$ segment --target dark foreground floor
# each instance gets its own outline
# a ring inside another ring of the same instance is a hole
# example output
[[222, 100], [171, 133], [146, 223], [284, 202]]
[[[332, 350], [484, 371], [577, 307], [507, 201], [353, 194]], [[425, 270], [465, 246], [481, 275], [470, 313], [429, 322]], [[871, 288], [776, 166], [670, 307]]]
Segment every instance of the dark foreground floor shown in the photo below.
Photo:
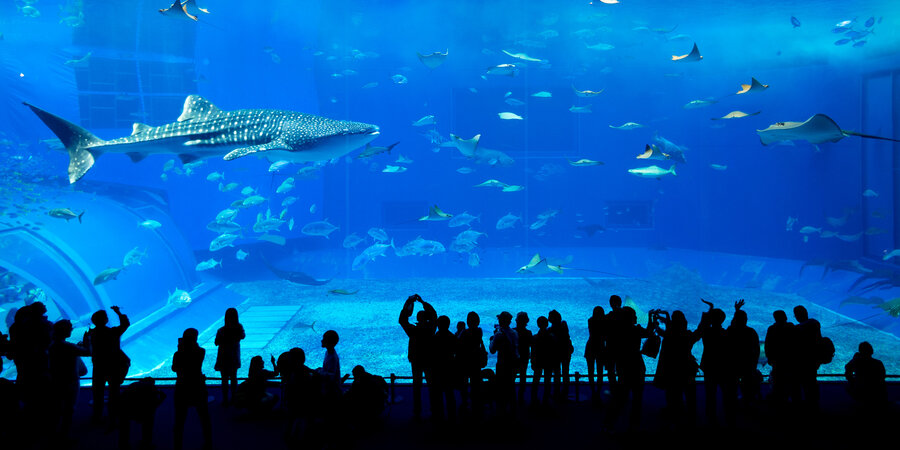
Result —
[[[900, 429], [897, 402], [900, 397], [900, 383], [890, 383], [891, 410], [876, 421], [861, 420], [842, 383], [821, 383], [821, 414], [806, 421], [803, 415], [793, 410], [772, 411], [770, 407], [762, 405], [754, 411], [743, 411], [734, 427], [710, 427], [702, 417], [704, 397], [702, 385], [698, 386], [699, 419], [697, 427], [688, 431], [670, 432], [660, 414], [664, 401], [661, 391], [649, 385], [645, 390], [643, 417], [639, 429], [628, 431], [624, 419], [611, 428], [602, 426], [609, 402], [606, 396], [602, 397], [605, 402], [599, 407], [586, 400], [574, 402], [574, 390], [568, 403], [549, 408], [519, 407], [513, 419], [502, 419], [489, 412], [481, 421], [465, 416], [452, 426], [437, 428], [427, 417], [420, 422], [412, 420], [410, 386], [398, 385], [396, 395], [403, 398], [387, 410], [373, 430], [365, 433], [353, 431], [344, 426], [327, 432], [319, 425], [312, 425], [304, 434], [307, 438], [299, 444], [286, 442], [284, 437], [290, 423], [283, 411], [277, 410], [266, 416], [254, 417], [233, 408], [223, 408], [219, 401], [218, 385], [210, 388], [211, 400], [209, 405], [214, 436], [213, 448], [261, 450], [291, 448], [434, 449], [453, 448], [544, 448], [551, 449], [584, 448], [656, 448], [675, 445], [679, 448], [863, 448], [896, 444], [896, 432]], [[117, 447], [117, 433], [89, 423], [90, 413], [90, 388], [81, 391], [73, 427], [74, 449], [113, 449]], [[173, 448], [173, 408], [171, 387], [162, 387], [168, 397], [158, 410], [154, 433], [155, 448], [164, 449]], [[192, 410], [188, 416], [184, 449], [202, 448], [202, 439], [197, 415]], [[26, 448], [62, 448], [56, 444], [48, 443], [52, 436], [43, 435]], [[133, 449], [137, 447], [140, 431], [135, 425], [132, 432]], [[18, 448], [9, 446], [5, 436], [0, 448]], [[581, 387], [581, 397], [586, 397], [586, 387]]]

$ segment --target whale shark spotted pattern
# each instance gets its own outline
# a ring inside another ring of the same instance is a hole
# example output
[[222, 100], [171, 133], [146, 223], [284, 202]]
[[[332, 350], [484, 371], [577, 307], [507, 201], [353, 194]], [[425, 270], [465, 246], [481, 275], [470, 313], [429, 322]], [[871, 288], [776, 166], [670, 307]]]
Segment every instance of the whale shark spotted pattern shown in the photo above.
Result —
[[136, 163], [151, 154], [176, 153], [184, 164], [205, 157], [221, 156], [228, 161], [263, 151], [271, 159], [299, 162], [323, 161], [342, 156], [374, 139], [379, 134], [377, 126], [365, 123], [337, 120], [298, 112], [262, 109], [221, 110], [203, 97], [191, 95], [186, 98], [183, 111], [176, 122], [155, 127], [135, 122], [131, 136], [105, 141], [76, 125], [30, 104], [25, 103], [58, 137], [70, 154], [68, 177], [71, 184], [77, 181], [92, 167], [96, 159], [104, 152], [126, 153]]

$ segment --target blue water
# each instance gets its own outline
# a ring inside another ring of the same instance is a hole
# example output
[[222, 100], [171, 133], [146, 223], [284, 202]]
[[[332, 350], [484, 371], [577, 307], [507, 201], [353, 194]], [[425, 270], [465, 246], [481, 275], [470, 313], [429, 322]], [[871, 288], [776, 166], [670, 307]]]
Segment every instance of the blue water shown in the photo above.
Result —
[[[843, 130], [899, 138], [900, 5], [889, 1], [799, 1], [727, 5], [707, 0], [687, 3], [626, 1], [613, 5], [540, 1], [453, 2], [339, 1], [200, 2], [199, 22], [160, 14], [167, 2], [17, 1], [0, 6], [0, 170], [4, 230], [24, 229], [47, 242], [0, 257], [0, 266], [18, 273], [6, 283], [21, 286], [25, 280], [52, 294], [51, 319], [67, 317], [79, 324], [97, 307], [124, 303], [144, 324], [133, 341], [174, 343], [153, 333], [161, 323], [214, 328], [220, 309], [241, 304], [253, 289], [243, 284], [238, 296], [201, 298], [212, 287], [274, 280], [259, 255], [277, 267], [335, 281], [314, 292], [328, 305], [327, 290], [363, 279], [452, 283], [452, 279], [482, 280], [488, 298], [493, 279], [525, 277], [647, 279], [676, 263], [699, 274], [705, 284], [783, 294], [793, 300], [831, 310], [860, 325], [859, 341], [874, 333], [898, 334], [895, 317], [872, 305], [898, 297], [896, 288], [866, 291], [850, 285], [865, 273], [875, 282], [896, 277], [895, 259], [882, 260], [898, 243], [895, 143], [849, 136], [835, 143], [762, 146], [756, 131], [778, 122], [803, 121], [817, 113], [829, 115]], [[134, 121], [156, 126], [176, 121], [188, 94], [201, 95], [224, 111], [247, 108], [283, 109], [379, 125], [375, 147], [400, 142], [391, 152], [359, 159], [360, 149], [324, 162], [289, 165], [272, 174], [269, 160], [247, 157], [232, 162], [210, 157], [188, 175], [175, 155], [152, 155], [137, 164], [118, 154], [104, 154], [84, 178], [70, 186], [65, 176], [68, 159], [48, 129], [21, 102], [34, 104], [108, 139], [129, 135]], [[241, 196], [247, 186], [267, 201], [239, 212], [236, 220], [244, 229], [232, 247], [210, 252], [208, 223]], [[418, 237], [439, 242], [446, 250], [430, 256], [397, 256], [393, 248], [354, 271], [353, 261], [374, 242], [367, 230], [381, 227], [398, 248]], [[657, 135], [683, 148], [686, 162], [675, 164], [677, 175], [640, 179], [627, 171], [655, 164], [667, 170], [674, 162], [635, 159]], [[467, 227], [448, 227], [447, 221], [419, 221], [433, 204], [449, 214], [479, 216], [470, 229], [484, 233], [466, 253], [452, 250], [452, 243]], [[252, 228], [259, 214], [279, 215], [286, 196], [298, 198], [284, 213], [283, 246], [260, 240]], [[144, 261], [111, 282], [93, 286], [89, 281], [134, 248], [150, 249]], [[432, 140], [449, 141], [451, 133], [465, 139], [480, 134], [479, 148], [500, 151], [478, 162]], [[563, 268], [558, 272], [517, 273], [537, 252]], [[50, 245], [62, 264], [52, 277], [31, 262]], [[52, 207], [86, 212], [81, 228], [46, 215]], [[300, 232], [307, 223], [326, 220], [338, 228], [327, 239]], [[186, 308], [168, 305], [168, 295], [178, 288], [194, 293], [197, 301]], [[433, 69], [425, 66], [416, 55], [447, 51], [446, 61]], [[613, 292], [603, 292], [586, 302], [579, 324]], [[688, 54], [695, 42], [704, 58], [698, 62], [674, 62], [671, 56]], [[491, 179], [523, 188], [513, 192], [474, 186]], [[206, 177], [216, 171], [238, 187], [228, 193]], [[762, 92], [734, 94], [753, 78], [770, 87]], [[489, 66], [517, 65], [517, 76], [487, 74]], [[508, 213], [521, 217], [511, 229], [497, 230], [497, 220]], [[341, 244], [351, 232], [367, 240], [351, 250]], [[381, 300], [402, 299], [410, 293], [381, 289]], [[29, 297], [4, 297], [3, 314]], [[452, 311], [464, 311], [476, 300], [456, 297]], [[211, 258], [222, 265], [198, 273], [194, 265]], [[732, 120], [713, 120], [734, 111], [759, 114]], [[274, 192], [290, 176], [296, 181], [290, 193]], [[61, 279], [81, 276], [86, 282], [63, 288]], [[755, 320], [762, 335], [769, 319], [763, 310]], [[137, 226], [146, 219], [163, 223], [157, 231]], [[822, 263], [848, 267], [822, 276]], [[386, 329], [379, 340], [398, 339], [399, 329]], [[603, 92], [589, 99], [576, 96], [575, 89]], [[412, 123], [431, 114], [436, 124], [418, 127]], [[579, 159], [602, 161], [604, 165], [572, 166]], [[643, 125], [633, 130], [612, 129], [628, 121]], [[706, 107], [685, 109], [694, 100], [710, 101]], [[388, 165], [407, 168], [403, 173], [383, 173]], [[557, 211], [542, 227], [535, 226], [548, 211]], [[522, 120], [501, 120], [498, 113], [513, 113]], [[869, 304], [843, 301], [853, 296], [868, 298]], [[275, 354], [287, 343], [280, 342], [264, 349]], [[591, 113], [572, 113], [571, 108], [589, 106]], [[246, 261], [235, 258], [237, 249], [250, 253]], [[852, 353], [852, 335], [842, 349]], [[523, 61], [504, 51], [540, 61]], [[149, 370], [156, 357], [140, 363]], [[414, 162], [396, 163], [400, 154]]]

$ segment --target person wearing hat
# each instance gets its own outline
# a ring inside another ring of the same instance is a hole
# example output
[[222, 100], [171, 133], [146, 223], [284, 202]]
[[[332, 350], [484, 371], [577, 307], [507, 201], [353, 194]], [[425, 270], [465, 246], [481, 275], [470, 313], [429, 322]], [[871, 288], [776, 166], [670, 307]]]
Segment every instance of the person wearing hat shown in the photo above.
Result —
[[515, 394], [514, 390], [515, 376], [519, 358], [518, 351], [518, 337], [515, 330], [511, 329], [512, 315], [506, 310], [497, 315], [498, 322], [490, 339], [489, 349], [491, 353], [497, 353], [496, 376], [496, 399], [499, 412], [506, 412], [511, 404]]

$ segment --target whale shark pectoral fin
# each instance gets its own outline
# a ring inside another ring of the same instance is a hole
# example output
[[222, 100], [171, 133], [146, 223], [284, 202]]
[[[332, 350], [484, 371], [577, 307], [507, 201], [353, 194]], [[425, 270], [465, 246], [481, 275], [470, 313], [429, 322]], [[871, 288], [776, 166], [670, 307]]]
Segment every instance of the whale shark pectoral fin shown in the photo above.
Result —
[[148, 156], [146, 153], [136, 152], [128, 152], [127, 155], [131, 160], [133, 162], [138, 162], [144, 159]]
[[182, 113], [177, 120], [179, 122], [196, 119], [203, 119], [207, 118], [211, 115], [215, 115], [221, 113], [222, 111], [208, 100], [198, 95], [189, 95], [185, 100]]
[[274, 141], [269, 143], [250, 146], [236, 149], [230, 152], [223, 157], [224, 160], [228, 161], [243, 157], [255, 153], [277, 150], [286, 151], [291, 151], [291, 149], [284, 143], [278, 141]]

